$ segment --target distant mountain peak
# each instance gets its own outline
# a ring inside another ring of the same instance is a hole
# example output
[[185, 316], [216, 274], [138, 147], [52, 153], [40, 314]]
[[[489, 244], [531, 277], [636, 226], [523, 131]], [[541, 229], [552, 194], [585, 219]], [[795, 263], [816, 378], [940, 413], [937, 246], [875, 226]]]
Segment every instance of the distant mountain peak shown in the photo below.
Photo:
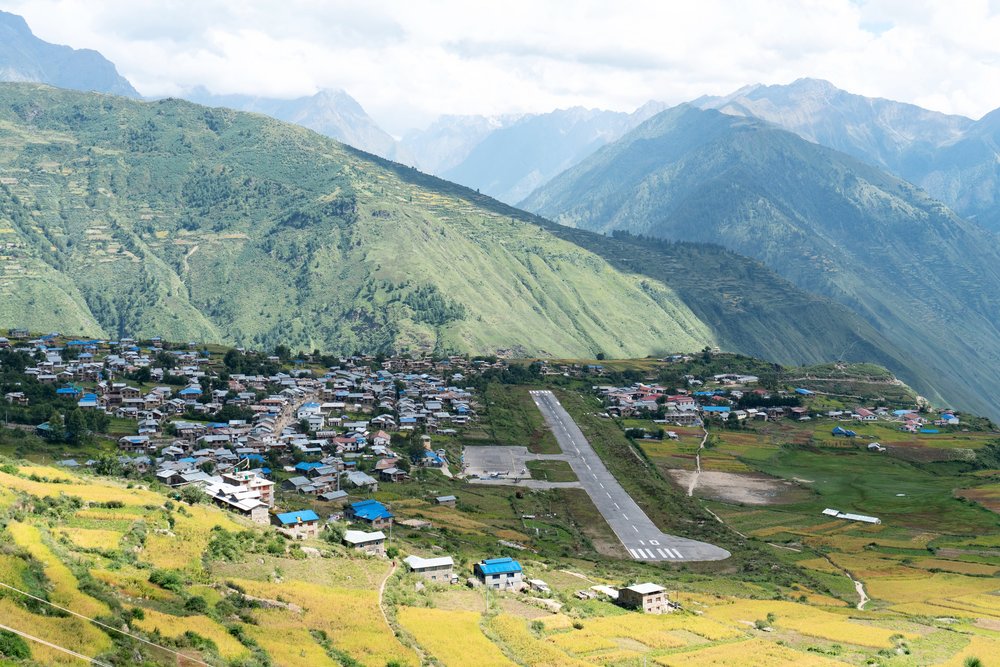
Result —
[[119, 74], [115, 66], [98, 52], [90, 49], [77, 49], [67, 46], [51, 44], [36, 37], [23, 17], [7, 12], [0, 11], [0, 80], [43, 83], [57, 87], [77, 90], [98, 92], [138, 98], [139, 94], [126, 79]]
[[18, 15], [0, 10], [0, 28], [12, 30], [23, 35], [32, 35], [30, 28], [24, 18]]

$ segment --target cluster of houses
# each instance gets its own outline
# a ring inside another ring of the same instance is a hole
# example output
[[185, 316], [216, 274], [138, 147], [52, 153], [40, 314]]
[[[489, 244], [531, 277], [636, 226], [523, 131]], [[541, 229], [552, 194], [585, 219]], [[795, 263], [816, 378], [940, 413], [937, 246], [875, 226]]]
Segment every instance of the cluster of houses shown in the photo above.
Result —
[[[852, 410], [833, 410], [817, 415], [799, 404], [802, 398], [811, 396], [816, 392], [802, 388], [786, 391], [771, 392], [762, 388], [750, 388], [760, 380], [757, 376], [736, 374], [721, 374], [705, 380], [685, 375], [688, 388], [670, 389], [661, 385], [640, 382], [624, 387], [602, 385], [591, 388], [603, 399], [606, 415], [624, 418], [653, 416], [656, 423], [684, 426], [699, 426], [710, 420], [741, 422], [747, 420], [762, 421], [789, 418], [799, 421], [807, 421], [817, 416], [862, 422], [888, 421], [898, 423], [900, 430], [913, 433], [935, 433], [934, 427], [958, 426], [961, 420], [953, 411], [946, 411], [930, 418], [916, 410], [858, 406]], [[767, 407], [749, 407], [742, 409], [738, 406], [747, 403], [767, 404]], [[747, 395], [760, 400], [741, 402]], [[787, 404], [781, 405], [784, 398], [788, 398]], [[714, 388], [706, 388], [706, 382]]]
[[607, 415], [624, 418], [657, 415], [656, 423], [686, 426], [699, 426], [709, 419], [744, 421], [748, 419], [763, 420], [780, 418], [793, 413], [801, 408], [792, 406], [738, 409], [737, 405], [745, 395], [751, 394], [762, 399], [771, 399], [773, 393], [761, 388], [747, 388], [759, 381], [758, 377], [750, 375], [720, 374], [711, 378], [720, 388], [712, 389], [702, 389], [704, 382], [692, 376], [685, 376], [689, 388], [671, 389], [661, 385], [638, 382], [630, 386], [620, 387], [603, 385], [592, 387], [605, 403]]
[[[220, 362], [192, 343], [182, 350], [166, 349], [160, 340], [134, 341], [67, 340], [55, 333], [30, 340], [26, 332], [11, 329], [3, 345], [28, 352], [39, 361], [24, 374], [56, 386], [57, 402], [136, 421], [136, 434], [119, 438], [121, 462], [142, 472], [153, 471], [158, 481], [171, 487], [198, 486], [219, 505], [261, 523], [274, 522], [275, 487], [319, 500], [344, 504], [350, 491], [370, 496], [381, 484], [407, 481], [410, 464], [391, 448], [393, 433], [420, 432], [421, 452], [411, 464], [448, 470], [445, 451], [432, 449], [430, 433], [450, 434], [476, 418], [476, 405], [471, 391], [462, 385], [466, 376], [496, 364], [459, 357], [438, 360], [398, 358], [377, 362], [371, 357], [344, 358], [324, 373], [293, 363], [290, 370], [264, 375], [226, 373]], [[211, 422], [212, 416], [231, 405], [245, 418]], [[5, 397], [10, 404], [27, 405], [29, 398], [22, 392], [9, 392]], [[299, 463], [282, 466], [280, 478], [271, 467], [290, 459]], [[40, 424], [38, 433], [45, 435], [47, 424]]]

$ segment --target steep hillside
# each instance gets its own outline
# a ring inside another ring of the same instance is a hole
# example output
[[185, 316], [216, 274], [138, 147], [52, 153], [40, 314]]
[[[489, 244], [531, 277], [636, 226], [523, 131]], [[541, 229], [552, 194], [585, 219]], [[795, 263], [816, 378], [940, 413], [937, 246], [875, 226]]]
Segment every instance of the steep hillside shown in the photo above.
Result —
[[602, 146], [616, 139], [662, 109], [658, 103], [650, 103], [631, 114], [602, 110], [577, 108], [558, 110], [546, 114], [532, 115], [490, 133], [457, 165], [438, 174], [444, 178], [478, 190], [502, 201], [514, 204], [556, 175], [581, 161]]
[[201, 107], [175, 100], [144, 103], [23, 84], [0, 85], [0, 242], [3, 248], [0, 323], [97, 335], [162, 335], [173, 339], [218, 340], [264, 347], [280, 343], [332, 351], [426, 349], [578, 356], [602, 351], [610, 356], [643, 355], [719, 344], [738, 351], [759, 351], [790, 363], [876, 358], [896, 368], [890, 346], [875, 332], [857, 327], [849, 312], [803, 293], [762, 267], [715, 248], [675, 246], [639, 251], [623, 241], [555, 225], [455, 185], [357, 151], [303, 129], [255, 115]]
[[963, 116], [942, 114], [912, 105], [884, 99], [864, 97], [841, 90], [826, 81], [801, 79], [788, 85], [752, 86], [725, 97], [705, 97], [692, 103], [702, 108], [715, 108], [727, 114], [760, 118], [792, 131], [809, 140], [846, 153], [916, 184], [966, 218], [973, 219], [993, 231], [1000, 231], [1000, 181], [998, 129], [999, 112], [993, 112], [977, 122]]
[[23, 17], [0, 11], [0, 81], [39, 82], [70, 89], [101, 92], [132, 97], [140, 97], [138, 93], [126, 79], [119, 75], [114, 65], [96, 51], [51, 44], [34, 36]]
[[898, 348], [909, 352], [932, 370], [932, 384], [914, 382], [924, 392], [936, 391], [953, 401], [997, 415], [989, 396], [1000, 386], [992, 370], [1000, 360], [1000, 335], [995, 314], [1000, 311], [1000, 249], [991, 235], [964, 221], [914, 187], [840, 153], [813, 144], [763, 122], [682, 106], [657, 116], [538, 191], [524, 205], [566, 224], [602, 231], [618, 229], [669, 239], [715, 242], [758, 259], [801, 288], [827, 295], [856, 311]]
[[410, 153], [376, 123], [356, 100], [343, 90], [323, 90], [311, 96], [292, 99], [281, 99], [257, 97], [245, 95], [213, 95], [202, 89], [198, 89], [183, 97], [198, 104], [215, 107], [226, 107], [238, 110], [264, 114], [280, 120], [297, 124], [354, 147], [385, 158], [411, 165], [415, 162]]

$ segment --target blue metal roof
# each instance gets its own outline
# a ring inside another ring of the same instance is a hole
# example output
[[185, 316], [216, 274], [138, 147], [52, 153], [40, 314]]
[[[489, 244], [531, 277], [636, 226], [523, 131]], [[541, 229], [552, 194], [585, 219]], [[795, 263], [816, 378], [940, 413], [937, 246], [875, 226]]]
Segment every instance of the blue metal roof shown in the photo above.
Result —
[[502, 574], [509, 574], [523, 571], [519, 562], [507, 557], [500, 558], [487, 559], [476, 565], [477, 569], [485, 575]]
[[301, 522], [318, 521], [319, 519], [318, 515], [313, 510], [304, 510], [304, 511], [280, 513], [276, 515], [278, 520], [282, 525], [297, 524]]
[[388, 519], [393, 517], [393, 514], [380, 502], [373, 500], [366, 500], [353, 503], [350, 506], [354, 515], [359, 518], [370, 521], [374, 521], [380, 519]]
[[299, 462], [294, 466], [296, 470], [303, 471], [307, 471], [312, 470], [316, 468], [322, 467], [324, 464], [317, 462]]

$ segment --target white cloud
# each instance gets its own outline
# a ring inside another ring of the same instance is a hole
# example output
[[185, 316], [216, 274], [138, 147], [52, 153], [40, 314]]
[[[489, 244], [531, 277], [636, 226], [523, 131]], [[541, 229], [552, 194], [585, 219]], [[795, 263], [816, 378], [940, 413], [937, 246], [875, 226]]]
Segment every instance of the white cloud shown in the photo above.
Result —
[[440, 113], [495, 113], [545, 110], [576, 105], [630, 110], [652, 98], [674, 103], [706, 94], [724, 94], [748, 83], [785, 83], [803, 76], [825, 78], [852, 92], [907, 101], [943, 111], [978, 117], [1000, 105], [1000, 7], [988, 0], [870, 0], [752, 1], [698, 0], [694, 2], [589, 2], [509, 0], [502, 3], [471, 3], [459, 0], [359, 2], [264, 1], [44, 0], [0, 0], [1, 7], [24, 16], [42, 39], [100, 50], [146, 96], [173, 94], [200, 84], [217, 93], [242, 93], [284, 97], [310, 94], [323, 87], [344, 87], [393, 133], [424, 124]]

